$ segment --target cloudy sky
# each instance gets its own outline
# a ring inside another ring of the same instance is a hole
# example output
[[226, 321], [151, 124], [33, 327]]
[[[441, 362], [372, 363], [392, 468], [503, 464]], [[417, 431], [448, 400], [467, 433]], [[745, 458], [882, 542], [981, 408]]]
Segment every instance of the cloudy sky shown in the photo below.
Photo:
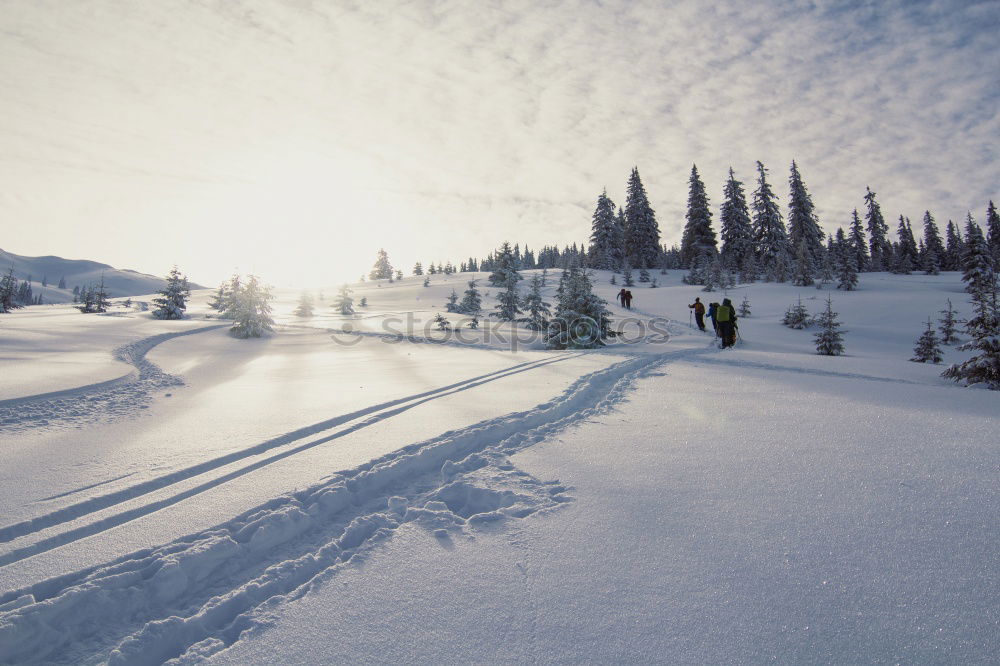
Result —
[[989, 199], [1000, 201], [1000, 1], [757, 1], [411, 0], [0, 0], [0, 248], [22, 255], [58, 254], [162, 275], [175, 262], [195, 280], [213, 285], [235, 270], [257, 272], [273, 284], [333, 283], [368, 269], [379, 245], [408, 273], [413, 263], [481, 256], [505, 238], [537, 245], [586, 241], [593, 205], [603, 187], [620, 204], [630, 168], [638, 165], [667, 243], [679, 242], [691, 164], [698, 164], [716, 212], [729, 166], [753, 189], [755, 160], [764, 161], [785, 204], [789, 163], [796, 159], [826, 230], [845, 224], [870, 184], [888, 215], [962, 220], [969, 209], [981, 220]]

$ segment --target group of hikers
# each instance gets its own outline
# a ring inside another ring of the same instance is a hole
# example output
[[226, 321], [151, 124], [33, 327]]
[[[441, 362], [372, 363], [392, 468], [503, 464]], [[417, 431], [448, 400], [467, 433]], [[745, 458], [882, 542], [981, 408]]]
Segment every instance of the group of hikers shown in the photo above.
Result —
[[623, 307], [627, 309], [631, 309], [631, 303], [633, 296], [631, 291], [624, 288], [622, 288], [617, 295], [617, 299]]
[[[737, 335], [736, 312], [730, 298], [724, 298], [721, 304], [714, 302], [710, 303], [707, 313], [712, 322], [716, 337], [721, 337], [723, 348], [735, 345]], [[702, 331], [707, 331], [704, 319], [706, 312], [704, 305], [697, 296], [695, 302], [687, 307], [693, 310], [698, 327]]]

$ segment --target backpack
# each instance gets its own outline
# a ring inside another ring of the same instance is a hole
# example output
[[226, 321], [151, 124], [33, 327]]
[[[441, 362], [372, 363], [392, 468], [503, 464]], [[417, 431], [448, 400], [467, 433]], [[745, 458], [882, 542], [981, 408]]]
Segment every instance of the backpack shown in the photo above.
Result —
[[694, 310], [696, 314], [704, 314], [705, 310], [704, 305], [699, 302], [694, 305]]
[[720, 305], [717, 309], [715, 315], [715, 320], [718, 322], [726, 322], [730, 321], [732, 312], [732, 308], [730, 306]]

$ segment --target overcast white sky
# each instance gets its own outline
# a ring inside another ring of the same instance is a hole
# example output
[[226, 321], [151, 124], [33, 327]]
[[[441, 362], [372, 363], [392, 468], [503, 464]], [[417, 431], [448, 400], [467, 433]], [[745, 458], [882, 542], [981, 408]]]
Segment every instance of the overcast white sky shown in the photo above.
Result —
[[814, 2], [596, 1], [198, 0], [0, 0], [0, 248], [23, 255], [58, 254], [163, 275], [174, 262], [194, 280], [213, 285], [235, 270], [256, 271], [273, 284], [332, 283], [368, 270], [380, 245], [407, 274], [416, 259], [428, 262], [482, 255], [505, 238], [537, 245], [587, 240], [595, 200], [603, 187], [621, 204], [630, 167], [638, 165], [667, 243], [679, 242], [691, 163], [699, 165], [716, 215], [728, 166], [753, 190], [754, 160], [764, 161], [785, 204], [789, 163], [796, 158], [826, 230], [845, 224], [870, 184], [891, 220], [901, 213], [917, 220], [928, 207], [942, 224], [971, 210], [981, 221], [989, 198], [1000, 202], [1000, 47], [1000, 2]]

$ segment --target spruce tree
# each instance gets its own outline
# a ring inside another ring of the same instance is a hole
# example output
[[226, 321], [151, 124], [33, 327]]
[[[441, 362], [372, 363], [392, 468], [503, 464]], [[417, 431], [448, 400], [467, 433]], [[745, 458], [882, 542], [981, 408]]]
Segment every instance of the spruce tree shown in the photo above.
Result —
[[893, 272], [904, 274], [909, 274], [921, 264], [920, 260], [918, 248], [913, 234], [909, 219], [901, 215], [899, 219], [897, 230], [897, 235], [899, 240], [895, 254], [894, 264], [892, 268]]
[[488, 279], [493, 287], [504, 286], [512, 279], [515, 283], [523, 278], [518, 272], [516, 261], [510, 243], [505, 241], [497, 252], [494, 269]]
[[225, 283], [219, 285], [219, 287], [217, 291], [207, 303], [208, 307], [219, 312], [225, 310]]
[[817, 353], [821, 355], [840, 355], [844, 353], [843, 336], [844, 331], [837, 330], [842, 326], [837, 320], [838, 313], [832, 311], [832, 298], [828, 296], [826, 310], [817, 317], [816, 322], [820, 327], [820, 331], [814, 335]]
[[476, 286], [476, 280], [471, 280], [467, 282], [468, 288], [464, 293], [461, 301], [458, 306], [458, 311], [464, 314], [477, 317], [481, 315], [482, 309], [482, 304], [481, 295]]
[[610, 334], [610, 314], [606, 307], [606, 302], [592, 293], [592, 286], [588, 275], [578, 267], [572, 266], [563, 273], [557, 292], [558, 298], [554, 316], [546, 332], [546, 346], [551, 349], [578, 349], [604, 346], [604, 341]]
[[413, 271], [413, 276], [422, 276], [424, 273], [423, 267], [421, 262], [417, 261], [414, 266]]
[[860, 272], [867, 269], [869, 261], [869, 255], [865, 235], [859, 215], [855, 207], [852, 214], [852, 218], [851, 227], [849, 235], [849, 242], [850, 252], [853, 254], [855, 269]]
[[105, 313], [111, 308], [110, 294], [106, 289], [103, 272], [102, 275], [101, 280], [93, 294], [93, 299], [92, 312], [101, 313]]
[[722, 246], [721, 253], [722, 259], [727, 268], [734, 269], [744, 274], [746, 270], [746, 264], [753, 254], [754, 238], [753, 230], [742, 182], [735, 179], [732, 167], [729, 168], [729, 176], [724, 189], [724, 199], [721, 209], [720, 217]]
[[650, 273], [644, 263], [640, 265], [639, 276], [638, 281], [641, 283], [648, 283], [651, 279]]
[[13, 269], [11, 266], [5, 275], [0, 280], [0, 313], [6, 313], [23, 306], [16, 300], [18, 282], [13, 273]]
[[749, 299], [748, 294], [745, 294], [744, 298], [740, 306], [738, 313], [739, 317], [743, 318], [751, 316], [751, 307]]
[[979, 227], [975, 222], [970, 212], [967, 217], [965, 237], [965, 249], [962, 259], [963, 280], [966, 284], [965, 290], [975, 298], [978, 293], [988, 290], [995, 280], [995, 275], [992, 262], [987, 244]]
[[803, 239], [799, 241], [796, 251], [796, 255], [793, 276], [793, 283], [797, 286], [808, 286], [814, 284], [814, 279], [815, 267], [805, 240]]
[[964, 253], [964, 242], [958, 227], [949, 219], [946, 234], [946, 241], [945, 258], [942, 264], [943, 270], [953, 271], [960, 270]]
[[379, 249], [376, 261], [372, 269], [369, 274], [369, 279], [373, 280], [388, 279], [392, 279], [393, 275], [393, 268], [388, 259], [385, 249]]
[[[973, 357], [961, 363], [954, 364], [942, 373], [942, 376], [969, 385], [982, 384], [993, 390], [1000, 390], [1000, 298], [998, 298], [998, 282], [996, 274], [991, 270], [980, 275], [972, 276], [968, 273], [964, 279], [967, 283], [966, 289], [972, 293], [973, 317], [966, 322], [965, 327], [969, 340], [958, 347], [959, 350], [977, 352]], [[980, 232], [974, 242], [986, 248], [985, 240]]]
[[1000, 215], [991, 199], [988, 206], [986, 221], [987, 233], [987, 242], [995, 267], [1000, 271]]
[[892, 252], [888, 236], [889, 230], [882, 214], [881, 209], [876, 199], [876, 193], [867, 188], [865, 199], [867, 208], [866, 219], [870, 248], [870, 256], [869, 271], [883, 271], [889, 269], [889, 262]]
[[261, 337], [264, 332], [273, 330], [274, 321], [271, 316], [270, 302], [273, 298], [270, 288], [262, 284], [256, 275], [250, 275], [246, 283], [234, 294], [227, 313], [227, 318], [232, 319], [234, 323], [230, 330], [231, 335], [238, 338]]
[[362, 307], [368, 307], [368, 302], [367, 297], [362, 297], [359, 302], [359, 306]]
[[939, 328], [941, 335], [941, 340], [942, 344], [949, 345], [959, 341], [959, 339], [956, 334], [957, 324], [956, 312], [953, 307], [951, 300], [947, 298], [947, 309], [938, 312], [945, 316], [939, 319]]
[[430, 279], [429, 277], [425, 277], [423, 282], [422, 285], [424, 287], [429, 287], [430, 283]]
[[66, 283], [65, 278], [64, 276], [61, 276], [57, 286], [58, 286], [59, 289], [66, 289], [67, 287]]
[[451, 313], [458, 312], [458, 296], [455, 290], [453, 288], [451, 292], [447, 299], [445, 306], [447, 312]]
[[634, 265], [641, 266], [644, 259], [646, 266], [654, 265], [659, 253], [660, 235], [657, 221], [640, 178], [638, 170], [634, 167], [629, 177], [625, 209], [624, 242], [625, 256]]
[[935, 364], [940, 363], [943, 359], [939, 343], [930, 318], [928, 318], [926, 329], [917, 341], [914, 350], [914, 356], [909, 360], [924, 363], [929, 361]]
[[340, 288], [332, 306], [336, 310], [343, 316], [351, 315], [355, 313], [354, 306], [354, 300], [351, 295], [352, 291], [347, 284], [343, 284]]
[[508, 275], [507, 281], [503, 284], [503, 290], [498, 293], [497, 298], [497, 303], [493, 315], [502, 321], [516, 321], [521, 313], [519, 306], [520, 298], [518, 292], [518, 280], [514, 278], [515, 272]]
[[693, 165], [689, 179], [689, 190], [686, 223], [681, 242], [681, 252], [682, 266], [686, 268], [699, 259], [710, 259], [717, 254], [716, 235], [711, 226], [711, 219], [712, 215], [704, 185], [700, 178], [696, 166]]
[[550, 304], [544, 301], [541, 290], [542, 286], [541, 280], [538, 275], [534, 275], [531, 280], [529, 293], [525, 296], [522, 306], [527, 313], [527, 317], [521, 319], [525, 324], [528, 329], [536, 331], [543, 331], [547, 329], [549, 323], [550, 311]]
[[450, 321], [444, 317], [441, 313], [437, 313], [433, 321], [437, 326], [437, 330], [444, 331], [451, 331], [451, 326]]
[[[853, 240], [848, 240], [845, 236], [843, 229], [839, 228], [836, 237], [833, 253], [838, 282], [837, 289], [847, 291], [856, 290], [858, 283], [857, 258], [858, 254]], [[855, 210], [855, 220], [857, 215]]]
[[187, 278], [181, 275], [178, 269], [175, 265], [166, 278], [165, 288], [159, 292], [160, 297], [152, 300], [156, 307], [151, 314], [154, 318], [171, 320], [182, 319], [185, 312], [187, 299], [191, 296]]
[[623, 237], [622, 231], [619, 227], [615, 212], [615, 205], [604, 190], [598, 198], [596, 207], [592, 220], [592, 231], [590, 239], [590, 266], [597, 269], [614, 270], [620, 267], [624, 248], [622, 247]]
[[758, 161], [758, 185], [752, 200], [754, 238], [758, 263], [766, 268], [765, 275], [767, 279], [775, 279], [780, 282], [787, 279], [790, 253], [789, 242], [776, 197], [766, 179], [767, 170], [762, 163]]
[[799, 172], [794, 160], [791, 165], [788, 225], [788, 234], [791, 245], [797, 249], [803, 244], [808, 258], [814, 271], [822, 262], [824, 233], [820, 228], [815, 212], [814, 205]]
[[812, 319], [802, 302], [800, 297], [796, 305], [789, 306], [782, 320], [782, 324], [790, 328], [800, 330], [806, 328], [812, 323]]
[[622, 270], [623, 276], [623, 286], [628, 287], [635, 286], [635, 281], [634, 281], [630, 264], [628, 261], [626, 261]]
[[300, 298], [297, 306], [293, 313], [294, 315], [301, 318], [308, 318], [313, 316], [314, 312], [313, 297], [306, 291], [301, 291]]
[[924, 231], [924, 243], [925, 247], [923, 265], [926, 274], [938, 275], [940, 271], [942, 263], [946, 254], [946, 250], [939, 233], [937, 226], [933, 217], [928, 210], [926, 211], [923, 219]]

